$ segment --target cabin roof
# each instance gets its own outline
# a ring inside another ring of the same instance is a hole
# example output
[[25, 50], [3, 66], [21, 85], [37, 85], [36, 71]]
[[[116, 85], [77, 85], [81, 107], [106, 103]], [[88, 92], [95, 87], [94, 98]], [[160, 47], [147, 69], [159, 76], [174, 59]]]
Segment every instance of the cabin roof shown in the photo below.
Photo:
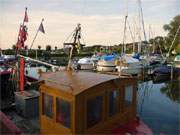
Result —
[[74, 95], [76, 95], [82, 92], [87, 89], [102, 83], [119, 78], [118, 76], [113, 75], [109, 75], [97, 73], [90, 72], [74, 71], [61, 71], [57, 72], [42, 73], [40, 79], [40, 80], [44, 80], [45, 85], [50, 87], [54, 88], [70, 93]]

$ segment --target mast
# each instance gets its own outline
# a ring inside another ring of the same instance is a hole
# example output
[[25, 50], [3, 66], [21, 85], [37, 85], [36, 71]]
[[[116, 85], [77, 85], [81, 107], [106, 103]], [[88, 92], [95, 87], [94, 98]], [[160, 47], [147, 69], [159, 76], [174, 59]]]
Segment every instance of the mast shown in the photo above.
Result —
[[[141, 44], [142, 44], [142, 41], [141, 41], [141, 20], [140, 20], [140, 12], [138, 11], [138, 26], [137, 26], [138, 27], [138, 40], [140, 41], [138, 42], [138, 53], [141, 53]], [[139, 10], [139, 9], [138, 9]]]
[[125, 16], [124, 27], [123, 40], [123, 45], [122, 54], [126, 53], [126, 47], [125, 43], [126, 35], [126, 28], [127, 18], [128, 16], [127, 15]]
[[81, 36], [81, 24], [77, 24], [77, 27], [75, 29], [66, 40], [68, 40], [72, 35], [73, 42], [69, 42], [65, 43], [64, 41], [64, 45], [63, 43], [64, 47], [66, 46], [70, 46], [70, 51], [69, 58], [68, 67], [67, 67], [69, 71], [71, 69], [72, 57], [74, 51], [77, 50], [79, 53], [79, 49], [80, 50], [82, 46], [85, 46], [85, 44], [81, 44], [80, 42]]
[[126, 26], [127, 28], [126, 24], [127, 25], [128, 11], [128, 0], [126, 2], [125, 16], [124, 25], [123, 39], [123, 45], [122, 50], [122, 54], [123, 56], [125, 52], [126, 54], [126, 46], [125, 42], [126, 38]]
[[[139, 9], [138, 7], [139, 13], [139, 36], [141, 36], [141, 23], [142, 25], [143, 32], [144, 38], [144, 40], [147, 41], [146, 32], [145, 31], [145, 27], [143, 13], [142, 5], [141, 0], [138, 0], [138, 5]], [[139, 47], [141, 47], [137, 50], [140, 50], [137, 52], [141, 52], [142, 41], [140, 41]], [[147, 55], [147, 47], [145, 47], [145, 52]], [[141, 37], [138, 38], [141, 40]]]
[[147, 41], [145, 29], [144, 21], [143, 12], [141, 0], [138, 0], [139, 2], [140, 13], [142, 24], [143, 32], [144, 36], [144, 40]]

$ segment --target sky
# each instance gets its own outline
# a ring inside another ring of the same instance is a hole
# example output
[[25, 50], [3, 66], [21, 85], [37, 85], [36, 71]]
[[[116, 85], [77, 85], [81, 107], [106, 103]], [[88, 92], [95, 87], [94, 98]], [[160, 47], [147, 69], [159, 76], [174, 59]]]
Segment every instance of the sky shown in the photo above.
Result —
[[[27, 12], [28, 12], [29, 22], [27, 23], [28, 31], [28, 40], [24, 43], [30, 47], [37, 30], [40, 24], [42, 18], [45, 18], [43, 23], [45, 31], [45, 34], [39, 32], [37, 37], [33, 45], [33, 48], [37, 48], [38, 45], [41, 45], [43, 49], [44, 47], [49, 44], [54, 48], [56, 45], [58, 48], [62, 48], [66, 38], [70, 35], [75, 28], [78, 22], [80, 23], [82, 28], [82, 34], [85, 44], [88, 46], [100, 44], [105, 45], [112, 45], [122, 43], [123, 39], [124, 21], [125, 16], [128, 15], [128, 19], [130, 30], [128, 29], [127, 28], [125, 42], [138, 41], [138, 32], [141, 31], [141, 39], [144, 39], [142, 32], [144, 31], [138, 29], [142, 25], [139, 25], [138, 12], [139, 6], [137, 0], [0, 0], [0, 48], [4, 49], [11, 48], [13, 44], [16, 44], [17, 40], [18, 33], [19, 27], [23, 20], [25, 7], [29, 8]], [[180, 0], [141, 0], [145, 25], [145, 31], [148, 39], [157, 36], [157, 35], [164, 36], [168, 33], [163, 30], [163, 25], [169, 23], [176, 15], [180, 14]], [[133, 34], [134, 40], [131, 36], [130, 31], [131, 30]]]

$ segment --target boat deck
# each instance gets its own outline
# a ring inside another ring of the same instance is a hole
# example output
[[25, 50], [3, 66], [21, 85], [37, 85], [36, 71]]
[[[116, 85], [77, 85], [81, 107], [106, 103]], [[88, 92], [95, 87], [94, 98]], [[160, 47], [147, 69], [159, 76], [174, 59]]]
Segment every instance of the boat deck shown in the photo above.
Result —
[[21, 116], [16, 112], [15, 107], [12, 107], [12, 108], [4, 110], [3, 111], [4, 114], [19, 128], [23, 133], [28, 134], [39, 135], [40, 133], [39, 118], [40, 117], [32, 118], [28, 119]]

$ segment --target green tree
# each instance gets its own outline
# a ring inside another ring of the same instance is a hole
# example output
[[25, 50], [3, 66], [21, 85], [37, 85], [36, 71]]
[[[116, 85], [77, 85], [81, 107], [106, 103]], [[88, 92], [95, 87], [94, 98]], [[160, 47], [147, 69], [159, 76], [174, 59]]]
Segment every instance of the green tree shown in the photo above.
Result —
[[50, 53], [51, 49], [51, 45], [47, 45], [46, 47], [46, 51], [49, 51]]
[[12, 50], [15, 51], [16, 49], [16, 45], [12, 45]]
[[38, 44], [38, 49], [41, 50], [41, 46], [39, 45]]
[[55, 51], [57, 51], [57, 46], [55, 46]]
[[161, 51], [164, 52], [166, 51], [164, 46], [165, 42], [164, 37], [160, 36], [156, 36], [158, 37], [155, 37], [154, 41], [155, 47], [155, 51], [156, 49], [155, 53], [156, 51], [161, 52]]
[[[167, 49], [169, 50], [171, 44], [174, 38], [179, 26], [180, 26], [180, 15], [178, 15], [174, 17], [172, 21], [168, 24], [166, 24], [163, 26], [164, 30], [168, 32], [168, 34], [166, 38], [165, 37], [166, 44], [165, 44]], [[179, 46], [180, 44], [180, 36], [177, 36], [176, 38], [173, 46], [172, 49], [176, 49], [176, 52], [179, 53], [180, 53], [180, 52], [178, 52], [179, 50], [177, 46]], [[178, 35], [180, 35], [180, 31], [179, 30]]]

